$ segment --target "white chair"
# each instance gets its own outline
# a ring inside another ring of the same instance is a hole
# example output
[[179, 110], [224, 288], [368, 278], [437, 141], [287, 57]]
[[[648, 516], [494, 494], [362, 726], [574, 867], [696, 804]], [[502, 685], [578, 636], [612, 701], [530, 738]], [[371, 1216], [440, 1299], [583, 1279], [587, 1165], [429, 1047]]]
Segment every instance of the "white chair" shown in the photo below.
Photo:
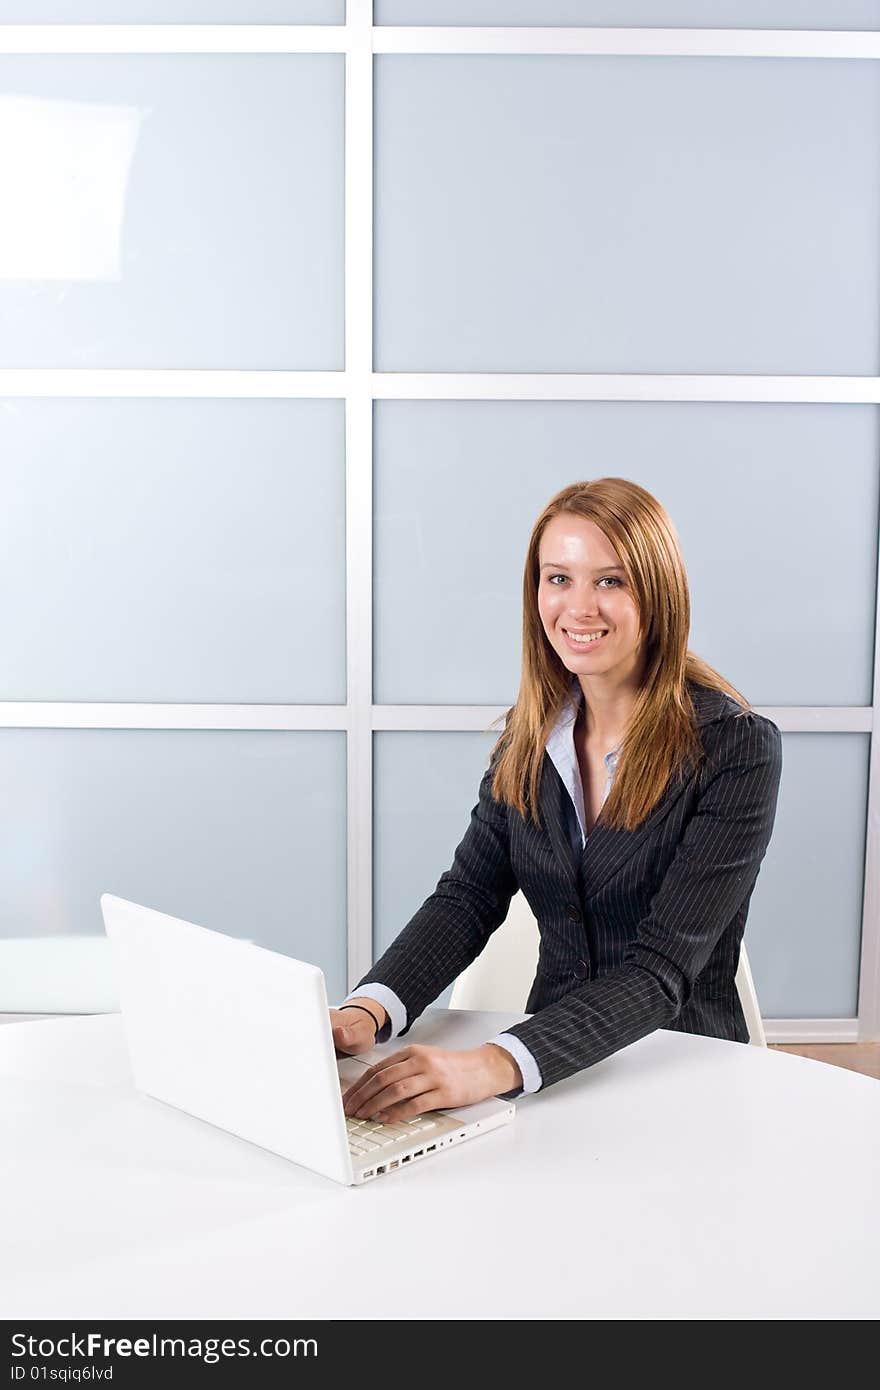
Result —
[[744, 942], [741, 945], [737, 971], [735, 977], [735, 983], [748, 1030], [750, 1044], [766, 1048], [767, 1043], [755, 987]]
[[[480, 956], [458, 976], [454, 984], [450, 1001], [451, 1008], [509, 1012], [522, 1010], [536, 971], [539, 935], [537, 922], [523, 893], [514, 894], [506, 920], [493, 934]], [[744, 944], [741, 949], [735, 981], [752, 1045], [767, 1047], [755, 989]]]

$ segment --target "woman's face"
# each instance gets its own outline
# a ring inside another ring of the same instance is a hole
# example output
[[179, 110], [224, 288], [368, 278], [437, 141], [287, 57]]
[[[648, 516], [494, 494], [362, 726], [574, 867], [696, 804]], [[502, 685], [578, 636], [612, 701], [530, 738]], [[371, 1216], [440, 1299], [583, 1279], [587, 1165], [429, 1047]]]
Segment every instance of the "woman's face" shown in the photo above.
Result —
[[[567, 669], [589, 683], [590, 676], [614, 674], [614, 682], [637, 678], [640, 661], [639, 616], [635, 600], [614, 547], [594, 522], [565, 512], [552, 519], [544, 529], [539, 548], [538, 609], [547, 638]], [[599, 631], [605, 633], [597, 640], [578, 641], [573, 634], [587, 634]]]

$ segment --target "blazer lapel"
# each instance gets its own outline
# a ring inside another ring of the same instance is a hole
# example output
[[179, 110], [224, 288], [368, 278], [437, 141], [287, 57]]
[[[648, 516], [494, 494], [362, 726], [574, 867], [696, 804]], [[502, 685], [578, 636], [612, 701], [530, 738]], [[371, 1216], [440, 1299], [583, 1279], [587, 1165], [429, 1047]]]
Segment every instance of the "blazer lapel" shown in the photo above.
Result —
[[624, 864], [656, 830], [681, 795], [694, 773], [690, 774], [684, 778], [672, 779], [657, 804], [642, 823], [631, 831], [610, 829], [599, 820], [588, 837], [583, 853], [583, 874], [586, 897], [592, 896], [621, 869]]
[[568, 798], [568, 793], [551, 759], [545, 755], [539, 794], [540, 815], [558, 861], [565, 875], [570, 891], [576, 900], [578, 896], [578, 887], [577, 883], [578, 863], [568, 835], [563, 798]]
[[[678, 775], [672, 778], [660, 800], [642, 823], [632, 831], [610, 829], [599, 820], [588, 837], [583, 853], [583, 873], [586, 896], [592, 896], [621, 869], [624, 864], [656, 830], [693, 778], [693, 770], [688, 770], [684, 776]], [[545, 756], [540, 792], [540, 813], [557, 859], [565, 874], [570, 890], [577, 901], [579, 894], [578, 881], [579, 859], [569, 841], [563, 799], [569, 796], [549, 756]], [[703, 726], [738, 706], [723, 693], [689, 683], [689, 689], [694, 707], [698, 726]]]

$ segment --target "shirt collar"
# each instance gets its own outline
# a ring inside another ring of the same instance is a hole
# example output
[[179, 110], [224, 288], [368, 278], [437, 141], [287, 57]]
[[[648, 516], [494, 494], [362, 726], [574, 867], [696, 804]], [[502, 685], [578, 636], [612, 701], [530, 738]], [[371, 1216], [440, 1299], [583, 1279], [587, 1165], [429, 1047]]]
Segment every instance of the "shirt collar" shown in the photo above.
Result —
[[[545, 747], [552, 760], [558, 765], [561, 761], [563, 752], [570, 753], [573, 749], [573, 731], [583, 699], [583, 692], [578, 679], [574, 677], [571, 683], [566, 701], [547, 740]], [[621, 744], [604, 755], [604, 761], [609, 771], [613, 771], [619, 755]]]
[[[585, 818], [583, 788], [574, 741], [574, 726], [584, 697], [578, 678], [574, 677], [565, 703], [546, 742], [546, 752], [554, 765], [573, 805], [577, 823], [571, 827], [572, 843], [575, 848], [579, 842], [582, 849], [586, 845]], [[609, 793], [614, 775], [619, 750], [619, 746], [605, 755], [606, 777], [605, 797]]]
[[[544, 747], [571, 791], [570, 783], [580, 778], [574, 778], [572, 764], [576, 763], [573, 730], [583, 699], [583, 692], [578, 679], [575, 675], [571, 681], [567, 698]], [[687, 681], [698, 725], [703, 726], [732, 713], [740, 712], [740, 706], [724, 693]], [[610, 775], [614, 772], [621, 749], [619, 745], [603, 757]]]

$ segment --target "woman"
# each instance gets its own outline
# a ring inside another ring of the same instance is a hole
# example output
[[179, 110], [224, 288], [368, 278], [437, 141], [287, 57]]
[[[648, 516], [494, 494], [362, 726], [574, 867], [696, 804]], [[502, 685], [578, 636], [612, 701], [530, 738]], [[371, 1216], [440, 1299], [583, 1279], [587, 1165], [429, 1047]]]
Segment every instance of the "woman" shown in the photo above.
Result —
[[745, 1042], [748, 1037], [734, 982], [749, 900], [771, 836], [782, 764], [780, 732], [716, 672], [687, 649], [691, 602], [675, 527], [661, 504], [643, 488], [619, 477], [572, 484], [553, 497], [535, 523], [525, 563], [522, 678], [519, 694], [491, 756], [467, 832], [435, 891], [330, 1019], [337, 1050], [355, 1054], [408, 1031], [414, 1019], [474, 960], [506, 915], [512, 895], [521, 888], [541, 929], [538, 969], [525, 1009], [534, 1016], [472, 1050], [410, 1045], [382, 1059], [345, 1094], [346, 1114], [394, 1120], [429, 1110], [539, 1091], [662, 1027]]

